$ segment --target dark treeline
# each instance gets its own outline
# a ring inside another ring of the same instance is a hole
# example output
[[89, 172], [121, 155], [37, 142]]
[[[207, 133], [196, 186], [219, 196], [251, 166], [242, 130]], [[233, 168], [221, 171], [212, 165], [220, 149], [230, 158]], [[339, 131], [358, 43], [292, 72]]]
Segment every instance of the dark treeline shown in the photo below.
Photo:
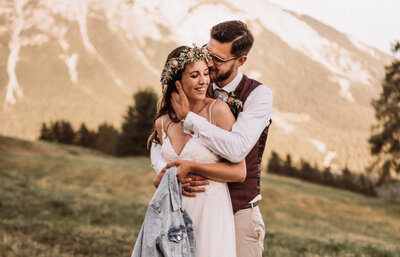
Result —
[[290, 154], [287, 153], [286, 160], [281, 159], [277, 153], [273, 151], [266, 170], [270, 173], [298, 178], [307, 181], [328, 186], [340, 188], [365, 195], [370, 196], [376, 196], [377, 194], [375, 190], [374, 184], [369, 177], [367, 177], [362, 174], [357, 174], [353, 173], [346, 167], [342, 172], [342, 174], [334, 174], [331, 172], [329, 167], [322, 170], [319, 169], [317, 165], [312, 166], [311, 164], [304, 160], [300, 160], [300, 164], [297, 166], [292, 164], [292, 160]]
[[41, 129], [39, 139], [64, 144], [77, 145], [99, 150], [108, 154], [117, 156], [144, 155], [148, 155], [147, 144], [147, 139], [153, 127], [153, 119], [156, 113], [157, 97], [156, 93], [151, 90], [142, 90], [134, 94], [134, 104], [128, 108], [123, 121], [120, 132], [110, 124], [104, 123], [98, 126], [97, 130], [89, 130], [84, 122], [82, 122], [79, 129], [75, 131], [69, 122], [64, 120], [54, 121], [49, 124], [43, 123]]
[[113, 126], [106, 123], [101, 124], [96, 131], [89, 130], [85, 124], [86, 123], [82, 123], [78, 131], [74, 131], [69, 121], [60, 120], [51, 123], [48, 125], [45, 123], [42, 124], [39, 140], [45, 140], [64, 144], [77, 145], [90, 148], [99, 150], [106, 153], [113, 155], [117, 155], [116, 147], [118, 140], [120, 134]]

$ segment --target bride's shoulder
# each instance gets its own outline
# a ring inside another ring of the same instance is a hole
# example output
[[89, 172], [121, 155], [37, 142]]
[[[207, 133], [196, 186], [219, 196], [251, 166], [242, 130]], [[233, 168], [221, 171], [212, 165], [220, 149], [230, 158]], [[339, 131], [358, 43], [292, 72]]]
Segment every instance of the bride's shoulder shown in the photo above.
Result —
[[166, 122], [167, 124], [169, 120], [170, 120], [168, 115], [166, 114], [163, 115], [159, 117], [155, 120], [155, 126], [156, 128], [160, 128], [160, 129], [165, 126]]
[[213, 115], [224, 115], [229, 114], [233, 116], [227, 103], [221, 100], [214, 100], [211, 104], [210, 108]]
[[211, 107], [211, 117], [212, 123], [218, 126], [227, 130], [230, 130], [232, 126], [235, 121], [235, 119], [229, 107], [225, 102], [220, 100], [216, 100]]

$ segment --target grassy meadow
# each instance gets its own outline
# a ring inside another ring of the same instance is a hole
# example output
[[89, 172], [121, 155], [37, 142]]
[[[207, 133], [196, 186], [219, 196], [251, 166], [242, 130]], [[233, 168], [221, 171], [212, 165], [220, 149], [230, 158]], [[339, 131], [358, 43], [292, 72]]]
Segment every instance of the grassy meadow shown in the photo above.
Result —
[[[0, 137], [0, 256], [130, 256], [136, 238], [147, 208], [147, 204], [155, 191], [151, 181], [154, 175], [148, 158], [114, 158], [93, 150], [44, 142], [32, 142]], [[266, 235], [264, 256], [400, 256], [400, 204], [389, 203], [340, 190], [307, 183], [293, 179], [263, 173], [262, 181], [263, 199], [260, 205], [266, 226]]]

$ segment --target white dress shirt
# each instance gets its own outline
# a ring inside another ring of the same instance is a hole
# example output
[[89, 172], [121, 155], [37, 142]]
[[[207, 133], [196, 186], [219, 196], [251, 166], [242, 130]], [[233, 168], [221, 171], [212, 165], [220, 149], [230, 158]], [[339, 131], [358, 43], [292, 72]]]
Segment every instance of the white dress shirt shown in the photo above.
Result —
[[[190, 134], [194, 137], [197, 137], [210, 148], [213, 152], [234, 163], [238, 163], [244, 159], [255, 145], [264, 129], [268, 125], [271, 116], [273, 97], [271, 90], [266, 85], [259, 85], [248, 96], [243, 106], [243, 111], [239, 113], [236, 121], [233, 126], [231, 131], [227, 131], [209, 123], [206, 118], [189, 111], [184, 123], [184, 132]], [[152, 166], [158, 173], [166, 165], [162, 158], [160, 148], [153, 144], [151, 148], [151, 160]], [[232, 82], [222, 88], [229, 93], [236, 89], [244, 75], [238, 69], [238, 73]], [[214, 91], [218, 87], [214, 82], [213, 84]]]
[[[234, 163], [240, 162], [246, 157], [258, 140], [262, 132], [269, 122], [271, 116], [272, 104], [273, 99], [271, 90], [267, 87], [263, 85], [258, 85], [249, 95], [243, 105], [243, 111], [239, 113], [237, 120], [234, 124], [230, 132], [215, 126], [211, 124], [203, 117], [191, 112], [187, 116], [184, 123], [184, 131], [195, 137], [199, 137], [213, 152]], [[235, 90], [243, 77], [242, 73], [239, 70], [237, 75], [233, 81], [222, 88], [229, 93]], [[217, 86], [214, 82], [213, 86], [214, 90]]]

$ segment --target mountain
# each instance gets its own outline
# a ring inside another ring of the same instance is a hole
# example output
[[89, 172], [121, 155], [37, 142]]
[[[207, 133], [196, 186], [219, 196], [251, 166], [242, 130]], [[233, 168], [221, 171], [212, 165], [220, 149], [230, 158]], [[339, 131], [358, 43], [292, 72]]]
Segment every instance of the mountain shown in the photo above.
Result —
[[255, 36], [255, 43], [242, 70], [246, 74], [271, 88], [274, 94], [273, 123], [268, 140], [266, 158], [272, 149], [281, 154], [289, 153], [297, 160], [302, 158], [316, 163], [320, 166], [345, 167], [360, 171], [370, 162], [370, 156], [367, 141], [375, 117], [370, 102], [380, 91], [380, 83], [384, 75], [384, 66], [390, 63], [390, 57], [312, 18], [285, 10], [264, 0], [248, 2], [243, 0], [234, 1], [178, 0], [173, 1], [117, 0], [75, 0], [67, 1], [45, 0], [2, 0], [0, 7], [0, 134], [28, 139], [37, 139], [41, 123], [62, 119], [70, 120], [76, 129], [83, 120], [91, 129], [105, 121], [119, 127], [127, 107], [132, 101], [132, 94], [140, 88], [151, 87], [160, 93], [159, 75], [168, 53], [178, 45], [196, 43], [200, 45], [207, 42], [210, 27], [223, 20], [240, 19], [248, 23]]

